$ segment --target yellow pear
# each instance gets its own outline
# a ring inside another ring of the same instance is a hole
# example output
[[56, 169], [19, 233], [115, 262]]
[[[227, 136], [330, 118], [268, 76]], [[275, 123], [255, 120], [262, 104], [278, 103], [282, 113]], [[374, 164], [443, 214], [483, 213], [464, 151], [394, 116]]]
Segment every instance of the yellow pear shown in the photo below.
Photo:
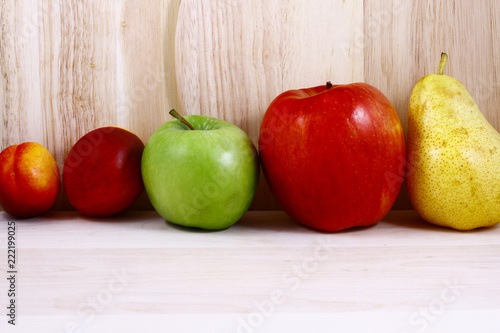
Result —
[[431, 223], [456, 229], [463, 230], [492, 226], [500, 222], [500, 134], [489, 124], [464, 86], [458, 80], [442, 74], [447, 60], [447, 55], [443, 52], [438, 73], [425, 76], [416, 83], [410, 98], [408, 120], [408, 150], [407, 187], [411, 202], [416, 210], [423, 219]]

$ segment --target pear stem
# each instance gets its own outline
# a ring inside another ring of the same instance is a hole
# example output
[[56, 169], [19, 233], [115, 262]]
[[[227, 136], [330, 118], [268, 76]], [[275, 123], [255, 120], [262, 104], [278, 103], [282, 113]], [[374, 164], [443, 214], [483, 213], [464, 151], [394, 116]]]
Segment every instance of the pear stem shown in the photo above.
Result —
[[172, 109], [169, 113], [171, 116], [177, 119], [187, 126], [192, 130], [195, 130], [195, 128], [183, 117], [174, 109]]
[[446, 53], [443, 52], [441, 55], [441, 59], [438, 70], [437, 74], [439, 75], [443, 75], [444, 69], [446, 65], [448, 57]]

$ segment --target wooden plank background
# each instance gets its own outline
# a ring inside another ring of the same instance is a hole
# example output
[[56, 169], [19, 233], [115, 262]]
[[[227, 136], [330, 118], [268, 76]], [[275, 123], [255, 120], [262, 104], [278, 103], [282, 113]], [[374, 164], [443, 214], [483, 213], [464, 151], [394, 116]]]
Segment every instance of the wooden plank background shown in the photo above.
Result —
[[[500, 50], [498, 46], [500, 31], [500, 4], [493, 0], [420, 1], [344, 0], [276, 0], [272, 1], [208, 0], [87, 1], [69, 0], [0, 0], [0, 149], [27, 141], [40, 142], [52, 152], [61, 168], [72, 145], [87, 132], [100, 126], [117, 125], [130, 129], [146, 142], [155, 129], [169, 119], [168, 111], [174, 107], [188, 114], [205, 114], [223, 118], [240, 126], [257, 142], [260, 121], [268, 105], [275, 96], [285, 90], [322, 84], [327, 80], [339, 83], [365, 81], [384, 92], [396, 108], [406, 133], [408, 102], [412, 87], [421, 76], [436, 71], [441, 51], [447, 51], [450, 57], [445, 73], [464, 83], [486, 117], [498, 131], [500, 124], [498, 108], [500, 101]], [[278, 209], [263, 180], [251, 209]], [[393, 209], [412, 208], [404, 188]], [[152, 209], [147, 197], [143, 195], [131, 209]], [[71, 209], [62, 192], [54, 209]]]

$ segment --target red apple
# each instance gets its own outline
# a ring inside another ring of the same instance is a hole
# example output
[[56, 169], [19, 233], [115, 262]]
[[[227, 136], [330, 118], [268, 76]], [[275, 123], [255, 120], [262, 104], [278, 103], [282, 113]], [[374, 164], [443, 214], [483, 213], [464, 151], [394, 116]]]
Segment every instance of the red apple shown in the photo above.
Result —
[[31, 142], [27, 142], [19, 145], [14, 145], [7, 148], [0, 154], [0, 207], [13, 216], [24, 218], [36, 216], [48, 211], [54, 204], [57, 198], [60, 188], [60, 174], [55, 159], [45, 147], [37, 143]]
[[92, 217], [105, 217], [114, 215], [128, 208], [138, 197], [144, 189], [141, 173], [141, 160], [144, 144], [136, 135], [129, 131], [118, 127], [103, 127], [92, 131], [83, 136], [71, 149], [65, 161], [63, 172], [63, 184], [66, 195], [71, 205], [84, 215]]
[[356, 226], [370, 225], [379, 221], [388, 213], [398, 194], [404, 177], [405, 161], [405, 143], [400, 119], [389, 101], [379, 90], [365, 83], [356, 83], [345, 85], [328, 85], [284, 92], [271, 103], [265, 114], [260, 128], [259, 149], [263, 171], [272, 193], [287, 214], [300, 223], [325, 231], [336, 231]]

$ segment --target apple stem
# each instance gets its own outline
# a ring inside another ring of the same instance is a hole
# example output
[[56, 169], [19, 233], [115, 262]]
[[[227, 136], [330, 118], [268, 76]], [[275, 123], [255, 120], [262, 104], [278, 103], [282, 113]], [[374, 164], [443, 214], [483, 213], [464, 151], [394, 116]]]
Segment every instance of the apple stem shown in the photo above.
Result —
[[441, 55], [441, 59], [438, 70], [437, 74], [439, 75], [443, 75], [444, 69], [448, 58], [447, 54], [443, 52]]
[[333, 87], [333, 84], [329, 81], [327, 81], [326, 86], [326, 90], [327, 90]]
[[174, 109], [173, 109], [168, 113], [172, 116], [180, 121], [187, 126], [192, 130], [195, 130], [195, 128], [183, 117]]

